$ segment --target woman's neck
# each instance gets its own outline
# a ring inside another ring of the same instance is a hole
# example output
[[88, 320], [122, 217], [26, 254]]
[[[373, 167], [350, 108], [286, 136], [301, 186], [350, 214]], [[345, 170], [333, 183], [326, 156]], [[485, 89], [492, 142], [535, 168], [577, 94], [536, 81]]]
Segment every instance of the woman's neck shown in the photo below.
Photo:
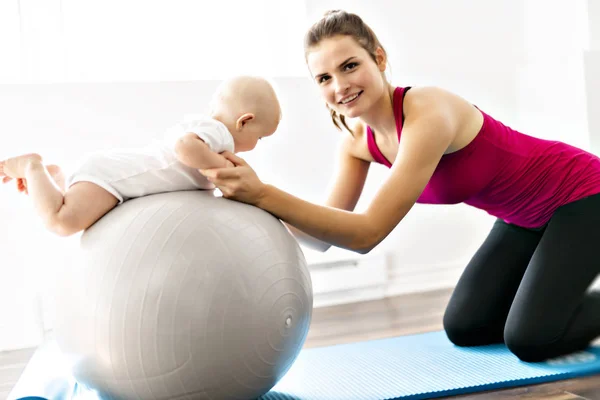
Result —
[[360, 118], [366, 125], [370, 126], [372, 130], [382, 136], [396, 136], [396, 126], [393, 105], [394, 88], [391, 84], [387, 84], [383, 94], [380, 98], [371, 108], [367, 113], [363, 114]]

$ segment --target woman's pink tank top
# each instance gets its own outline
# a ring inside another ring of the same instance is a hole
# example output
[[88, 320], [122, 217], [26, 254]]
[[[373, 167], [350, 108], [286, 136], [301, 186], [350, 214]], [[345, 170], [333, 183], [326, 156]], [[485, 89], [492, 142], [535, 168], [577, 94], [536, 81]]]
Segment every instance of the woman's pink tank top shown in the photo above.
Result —
[[[432, 176], [417, 202], [425, 204], [454, 204], [462, 202], [480, 209], [507, 222], [526, 228], [538, 228], [545, 225], [558, 207], [590, 195], [600, 193], [600, 158], [586, 151], [564, 143], [531, 137], [508, 127], [481, 111], [484, 118], [483, 126], [477, 136], [463, 149], [443, 156]], [[397, 87], [394, 92], [393, 100], [398, 138], [400, 142], [403, 123], [403, 96], [410, 88]], [[367, 126], [367, 142], [369, 150], [375, 161], [388, 167], [392, 165], [383, 155], [377, 146], [372, 129]]]

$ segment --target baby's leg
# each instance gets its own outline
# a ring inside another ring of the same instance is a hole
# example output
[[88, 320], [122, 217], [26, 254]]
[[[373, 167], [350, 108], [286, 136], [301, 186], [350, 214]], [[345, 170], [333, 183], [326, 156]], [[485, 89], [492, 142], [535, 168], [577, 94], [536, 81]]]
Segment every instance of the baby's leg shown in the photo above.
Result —
[[77, 182], [66, 191], [63, 198], [63, 204], [56, 212], [54, 219], [53, 231], [62, 236], [68, 236], [89, 228], [93, 224], [118, 204], [118, 199], [105, 189], [91, 182]]
[[[114, 196], [104, 189], [90, 182], [79, 182], [72, 186], [64, 192], [60, 187], [65, 185], [59, 168], [52, 168], [48, 169], [42, 164], [41, 159], [38, 155], [25, 155], [0, 162], [0, 173], [16, 179], [24, 178], [27, 185], [27, 190], [36, 211], [48, 229], [61, 236], [68, 236], [86, 229], [114, 207], [119, 202]], [[51, 172], [55, 173], [52, 177]]]
[[46, 168], [51, 177], [62, 191], [64, 192], [66, 188], [65, 185], [65, 177], [63, 172], [59, 166], [55, 165], [47, 165]]

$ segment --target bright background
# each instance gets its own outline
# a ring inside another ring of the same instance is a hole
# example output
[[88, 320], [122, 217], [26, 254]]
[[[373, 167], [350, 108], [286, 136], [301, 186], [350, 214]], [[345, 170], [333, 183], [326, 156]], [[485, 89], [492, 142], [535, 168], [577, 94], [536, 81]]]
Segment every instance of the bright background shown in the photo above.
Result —
[[[279, 132], [245, 157], [263, 179], [315, 203], [323, 200], [335, 166], [335, 149], [342, 134], [334, 128], [303, 63], [302, 37], [307, 26], [331, 7], [357, 12], [376, 32], [389, 53], [392, 83], [399, 86], [436, 85], [456, 92], [509, 125], [534, 136], [561, 140], [598, 153], [600, 146], [598, 107], [600, 103], [600, 2], [593, 0], [410, 0], [145, 0], [0, 0], [0, 159], [32, 150], [67, 168], [85, 152], [116, 147], [137, 146], [162, 135], [163, 130], [186, 114], [201, 111], [221, 79], [236, 73], [266, 74], [276, 82], [281, 96], [284, 116]], [[452, 286], [494, 221], [483, 212], [463, 206], [416, 206], [398, 228], [370, 255], [360, 256], [336, 249], [323, 255], [306, 252], [310, 265], [339, 260], [361, 260], [366, 276], [379, 260], [385, 259], [383, 280], [378, 283], [378, 297]], [[46, 233], [34, 217], [29, 202], [10, 187], [0, 187], [0, 351], [37, 345], [51, 326], [52, 285], [57, 268], [70, 260], [78, 238], [60, 239]], [[352, 292], [361, 275], [337, 274], [332, 267], [324, 281], [315, 268], [314, 279], [324, 297], [330, 292], [343, 292], [347, 302], [366, 298]], [[364, 208], [388, 172], [383, 166], [373, 166], [359, 209]]]

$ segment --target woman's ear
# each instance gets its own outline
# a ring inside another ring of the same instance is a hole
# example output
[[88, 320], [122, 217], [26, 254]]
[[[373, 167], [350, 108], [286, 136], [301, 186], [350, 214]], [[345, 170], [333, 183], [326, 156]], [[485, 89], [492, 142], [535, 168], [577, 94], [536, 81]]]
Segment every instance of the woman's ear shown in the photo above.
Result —
[[382, 47], [378, 47], [375, 52], [375, 56], [376, 62], [380, 71], [383, 72], [386, 70], [387, 64], [387, 57], [385, 52]]
[[255, 118], [255, 115], [251, 113], [246, 113], [239, 117], [236, 122], [236, 129], [239, 131], [249, 122]]

